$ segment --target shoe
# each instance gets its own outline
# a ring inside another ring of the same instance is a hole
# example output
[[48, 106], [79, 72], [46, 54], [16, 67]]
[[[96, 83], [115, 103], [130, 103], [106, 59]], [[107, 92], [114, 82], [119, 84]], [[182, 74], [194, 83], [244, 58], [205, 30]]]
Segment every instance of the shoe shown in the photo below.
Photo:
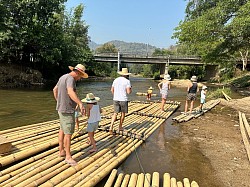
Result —
[[72, 160], [65, 160], [67, 159], [63, 160], [66, 162], [64, 163], [70, 164], [68, 165], [74, 166], [78, 164], [75, 160], [71, 159]]

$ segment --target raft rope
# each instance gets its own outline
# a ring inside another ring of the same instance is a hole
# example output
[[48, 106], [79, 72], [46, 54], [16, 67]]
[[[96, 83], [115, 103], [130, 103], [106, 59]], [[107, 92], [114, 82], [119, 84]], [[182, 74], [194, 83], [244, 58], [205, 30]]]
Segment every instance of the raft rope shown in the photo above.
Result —
[[[135, 149], [134, 150], [137, 160], [142, 171], [143, 172], [146, 179], [148, 183], [149, 185], [150, 183], [150, 182], [148, 178], [142, 165], [138, 154], [136, 150], [135, 144], [134, 143], [135, 137], [132, 137], [132, 139], [133, 145]], [[152, 187], [151, 184], [150, 187]]]

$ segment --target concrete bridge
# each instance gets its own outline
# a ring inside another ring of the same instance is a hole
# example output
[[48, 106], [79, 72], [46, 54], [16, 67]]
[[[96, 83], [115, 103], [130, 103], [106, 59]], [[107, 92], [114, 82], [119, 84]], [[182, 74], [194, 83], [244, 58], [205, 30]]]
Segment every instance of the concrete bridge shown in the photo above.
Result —
[[117, 63], [118, 67], [118, 72], [120, 69], [120, 65], [121, 63], [130, 64], [159, 64], [160, 68], [160, 72], [161, 76], [168, 73], [168, 69], [169, 65], [187, 65], [204, 66], [205, 64], [206, 74], [204, 78], [206, 81], [210, 78], [215, 76], [216, 72], [215, 70], [217, 65], [207, 64], [206, 64], [202, 62], [200, 57], [190, 56], [171, 56], [173, 55], [165, 56], [144, 56], [140, 55], [122, 54], [118, 52], [119, 53], [110, 53], [96, 54], [95, 53], [94, 58], [96, 62], [104, 62]]

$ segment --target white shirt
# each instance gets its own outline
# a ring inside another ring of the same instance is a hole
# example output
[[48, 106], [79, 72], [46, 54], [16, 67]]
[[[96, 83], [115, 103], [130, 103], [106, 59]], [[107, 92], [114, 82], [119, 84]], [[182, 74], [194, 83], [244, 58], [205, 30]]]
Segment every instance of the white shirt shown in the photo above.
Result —
[[131, 88], [131, 85], [130, 80], [129, 80], [124, 77], [120, 77], [116, 78], [113, 82], [112, 87], [114, 87], [114, 91], [113, 100], [116, 101], [127, 101], [128, 99], [126, 90], [127, 88]]
[[205, 96], [205, 91], [203, 90], [201, 90], [201, 99], [205, 99], [206, 95]]
[[101, 119], [100, 109], [99, 105], [93, 105], [90, 111], [89, 120], [88, 118], [88, 123], [94, 123], [102, 120]]

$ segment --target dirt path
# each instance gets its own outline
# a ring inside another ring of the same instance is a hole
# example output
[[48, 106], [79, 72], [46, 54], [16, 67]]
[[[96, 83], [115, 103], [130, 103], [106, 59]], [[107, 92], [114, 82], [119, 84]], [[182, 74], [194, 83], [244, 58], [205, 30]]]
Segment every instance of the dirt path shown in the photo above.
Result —
[[[216, 187], [250, 187], [250, 163], [248, 160], [247, 154], [243, 143], [239, 125], [238, 112], [239, 110], [245, 113], [249, 118], [248, 114], [250, 114], [250, 96], [242, 99], [232, 100], [228, 102], [227, 101], [223, 101], [209, 112], [206, 113], [198, 119], [194, 119], [188, 122], [183, 125], [183, 137], [189, 138], [193, 143], [198, 145], [198, 149], [209, 159], [214, 170], [214, 174], [216, 177], [216, 181], [220, 181]], [[199, 186], [206, 187], [210, 187], [209, 183], [204, 182]], [[248, 123], [250, 120], [248, 117]]]

